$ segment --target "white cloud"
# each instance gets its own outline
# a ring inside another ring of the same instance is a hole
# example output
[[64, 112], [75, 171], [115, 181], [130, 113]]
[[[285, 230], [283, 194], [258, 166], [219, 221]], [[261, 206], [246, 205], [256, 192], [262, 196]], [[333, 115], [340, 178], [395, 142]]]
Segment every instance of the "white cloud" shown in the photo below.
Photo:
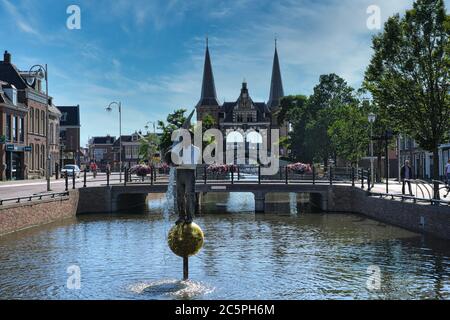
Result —
[[[412, 5], [412, 1], [369, 0], [359, 1], [352, 0], [317, 2], [296, 0], [292, 1], [274, 2], [267, 7], [264, 13], [258, 12], [257, 16], [241, 16], [239, 12], [251, 12], [255, 3], [246, 1], [241, 3], [224, 7], [218, 4], [218, 11], [232, 17], [229, 21], [237, 21], [236, 17], [243, 17], [243, 23], [230, 24], [229, 28], [219, 29], [210, 39], [211, 54], [219, 100], [233, 100], [237, 97], [243, 77], [247, 79], [251, 94], [255, 100], [264, 101], [268, 99], [274, 46], [273, 41], [275, 34], [279, 39], [278, 45], [285, 90], [285, 94], [310, 93], [317, 82], [321, 74], [334, 72], [342, 76], [353, 86], [359, 87], [371, 55], [371, 38], [374, 33], [366, 28], [367, 7], [375, 3], [381, 7], [383, 20], [397, 12], [401, 12]], [[191, 41], [187, 41], [190, 54], [180, 66], [179, 72], [170, 76], [172, 85], [180, 93], [184, 91], [185, 95], [180, 98], [180, 103], [188, 101], [193, 107], [199, 96], [204, 53], [204, 39], [199, 35]]]
[[33, 27], [28, 23], [29, 19], [24, 16], [10, 1], [6, 0], [1, 0], [2, 4], [10, 16], [14, 21], [19, 29], [24, 32], [35, 36], [41, 36], [41, 34], [37, 31], [35, 27]]

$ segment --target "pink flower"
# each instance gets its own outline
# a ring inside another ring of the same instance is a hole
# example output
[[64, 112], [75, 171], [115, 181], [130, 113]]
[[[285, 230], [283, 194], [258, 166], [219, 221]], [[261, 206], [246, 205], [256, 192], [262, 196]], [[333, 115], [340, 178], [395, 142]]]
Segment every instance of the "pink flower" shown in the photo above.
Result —
[[152, 167], [146, 165], [141, 164], [137, 165], [136, 165], [129, 169], [131, 174], [136, 174], [137, 176], [144, 177], [152, 172]]
[[291, 171], [302, 174], [312, 172], [311, 166], [308, 164], [299, 163], [295, 163], [287, 166], [289, 171]]
[[207, 167], [207, 171], [209, 172], [221, 174], [231, 172], [236, 172], [237, 170], [237, 166], [235, 165], [217, 164], [212, 164]]

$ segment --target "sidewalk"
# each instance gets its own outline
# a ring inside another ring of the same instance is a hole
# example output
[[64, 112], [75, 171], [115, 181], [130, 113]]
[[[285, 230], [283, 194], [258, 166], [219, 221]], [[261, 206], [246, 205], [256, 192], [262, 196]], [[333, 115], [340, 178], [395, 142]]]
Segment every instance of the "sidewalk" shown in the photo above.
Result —
[[[44, 179], [38, 179], [34, 180], [9, 181], [0, 183], [0, 199], [3, 199], [19, 197], [24, 197], [28, 196], [48, 193], [47, 190], [47, 181]], [[56, 180], [57, 179], [52, 178], [50, 182], [51, 190], [50, 192], [61, 192], [65, 191], [65, 180], [64, 178]], [[94, 180], [92, 175], [87, 175], [87, 181], [89, 182], [89, 186], [97, 185], [101, 185], [106, 178], [106, 174], [98, 174], [96, 179]], [[76, 188], [83, 187], [84, 181], [84, 177], [82, 176], [76, 179]], [[71, 189], [73, 184], [72, 177], [69, 177], [68, 182], [69, 189]]]
[[[419, 198], [432, 199], [433, 197], [433, 187], [430, 183], [425, 184], [421, 183], [411, 183], [411, 188], [414, 196]], [[399, 181], [390, 180], [388, 189], [390, 194], [402, 194], [402, 183], [397, 182]], [[379, 183], [375, 184], [371, 191], [374, 193], [386, 193], [386, 183]], [[448, 192], [444, 185], [440, 185], [440, 196], [441, 200], [445, 200]], [[405, 191], [406, 195], [409, 195], [409, 189], [407, 183], [405, 186]], [[367, 182], [364, 187], [367, 188]]]
[[[42, 183], [46, 184], [47, 182], [48, 181], [44, 178], [45, 179], [36, 179], [22, 180], [4, 181], [0, 181], [0, 188], [4, 187], [13, 186], [18, 186], [36, 184], [42, 184]], [[65, 179], [61, 179], [61, 178], [57, 180], [53, 177], [51, 177], [50, 182], [51, 180], [51, 183], [60, 181]]]

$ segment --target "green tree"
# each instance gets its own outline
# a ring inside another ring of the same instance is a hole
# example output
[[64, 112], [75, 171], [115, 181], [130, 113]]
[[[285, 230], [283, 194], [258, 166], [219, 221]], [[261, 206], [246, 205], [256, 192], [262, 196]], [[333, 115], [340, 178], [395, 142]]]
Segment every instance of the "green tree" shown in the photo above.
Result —
[[216, 123], [215, 119], [209, 114], [207, 114], [202, 118], [203, 133], [208, 130], [215, 127]]
[[310, 118], [306, 126], [305, 133], [305, 142], [306, 148], [313, 158], [314, 161], [322, 161], [326, 166], [330, 158], [336, 158], [336, 148], [329, 134], [328, 130], [336, 119], [337, 112], [341, 107], [349, 104], [356, 103], [354, 91], [342, 78], [335, 74], [329, 74], [320, 76], [320, 82], [314, 89], [314, 94], [310, 96], [307, 108], [310, 114]]
[[[450, 100], [449, 96], [450, 82], [450, 16], [446, 14], [445, 6], [443, 0], [417, 0], [403, 18], [398, 15], [392, 17], [386, 22], [382, 33], [374, 37], [373, 42], [374, 54], [365, 75], [365, 86], [372, 94], [376, 102], [386, 113], [398, 129], [415, 139], [422, 148], [433, 153], [433, 178], [437, 180], [439, 176], [439, 166], [438, 147], [444, 140], [448, 131], [450, 112]], [[437, 183], [434, 190], [437, 191]]]
[[[214, 118], [209, 114], [207, 114], [203, 117], [202, 122], [202, 136], [204, 136], [205, 132], [210, 129], [214, 128], [216, 126], [216, 122]], [[204, 150], [206, 146], [214, 142], [214, 137], [209, 137], [211, 138], [207, 141], [202, 141], [203, 149]]]
[[306, 125], [310, 118], [310, 114], [307, 106], [308, 98], [303, 95], [298, 95], [294, 96], [290, 96], [284, 97], [281, 101], [279, 110], [276, 116], [279, 123], [289, 122], [293, 130], [290, 132], [288, 137], [280, 139], [280, 146], [281, 146], [290, 150], [290, 156], [291, 160], [306, 162], [311, 162], [312, 160], [305, 144], [305, 131]]
[[157, 135], [153, 133], [150, 133], [140, 139], [139, 153], [139, 157], [141, 161], [145, 161], [146, 160], [150, 162], [152, 162], [155, 156], [158, 151], [159, 145], [159, 140], [158, 135]]
[[164, 121], [158, 121], [158, 127], [162, 132], [161, 137], [159, 141], [159, 147], [162, 157], [173, 144], [172, 139], [172, 133], [176, 130], [182, 127], [182, 126], [186, 120], [186, 116], [185, 115], [186, 109], [179, 109], [168, 115], [166, 124]]
[[335, 148], [336, 152], [339, 157], [351, 162], [351, 164], [356, 164], [366, 155], [370, 140], [367, 128], [368, 123], [366, 110], [355, 103], [352, 104], [344, 105], [339, 108], [336, 118], [329, 128], [328, 133]]

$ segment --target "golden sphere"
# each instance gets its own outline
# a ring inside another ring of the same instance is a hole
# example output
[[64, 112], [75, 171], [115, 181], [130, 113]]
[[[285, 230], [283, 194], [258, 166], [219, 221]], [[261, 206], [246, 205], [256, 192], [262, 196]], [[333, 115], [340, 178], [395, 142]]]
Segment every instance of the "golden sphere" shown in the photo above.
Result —
[[193, 223], [188, 224], [186, 223], [182, 223], [177, 225], [176, 225], [169, 231], [168, 238], [168, 244], [171, 250], [177, 255], [181, 257], [188, 257], [196, 255], [201, 249], [203, 245], [204, 241], [204, 235], [202, 230], [197, 224]]

